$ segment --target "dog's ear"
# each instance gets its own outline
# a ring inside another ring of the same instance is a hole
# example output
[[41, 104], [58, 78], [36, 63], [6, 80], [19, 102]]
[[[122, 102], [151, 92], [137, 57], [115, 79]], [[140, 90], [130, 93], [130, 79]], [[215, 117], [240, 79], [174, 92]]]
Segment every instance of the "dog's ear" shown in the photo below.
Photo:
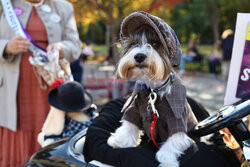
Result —
[[117, 71], [116, 71], [115, 75], [116, 79], [121, 79], [121, 77]]
[[115, 67], [115, 73], [114, 73], [116, 78], [119, 79], [121, 79], [121, 77], [118, 71], [118, 66], [119, 62], [118, 62]]
[[168, 57], [167, 56], [163, 58], [165, 71], [164, 74], [163, 79], [164, 79], [168, 78], [166, 77], [169, 76], [170, 73], [173, 68], [170, 61]]

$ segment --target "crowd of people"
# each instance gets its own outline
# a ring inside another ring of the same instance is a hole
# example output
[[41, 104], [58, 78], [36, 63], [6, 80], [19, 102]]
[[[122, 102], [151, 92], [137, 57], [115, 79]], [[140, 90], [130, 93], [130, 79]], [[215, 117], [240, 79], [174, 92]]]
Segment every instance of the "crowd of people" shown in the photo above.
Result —
[[221, 40], [219, 40], [215, 41], [212, 54], [211, 54], [207, 56], [204, 55], [199, 52], [197, 47], [196, 46], [195, 40], [190, 40], [188, 44], [188, 48], [187, 51], [182, 54], [181, 61], [179, 69], [179, 74], [184, 76], [185, 72], [185, 66], [186, 62], [197, 62], [201, 64], [202, 66], [204, 65], [202, 61], [203, 61], [207, 62], [209, 73], [215, 74], [216, 78], [221, 73], [222, 78], [225, 82], [227, 80], [229, 71], [231, 56], [232, 58], [232, 51], [233, 47], [234, 35], [233, 31], [231, 29], [227, 29], [222, 33]]
[[[58, 50], [60, 59], [64, 58], [71, 62], [71, 70], [75, 81], [81, 83], [83, 74], [83, 62], [90, 56], [94, 54], [91, 45], [91, 41], [86, 41], [86, 47], [82, 50], [74, 16], [73, 6], [69, 2], [58, 0], [12, 0], [11, 2], [14, 8], [15, 14], [25, 30], [26, 37], [16, 34], [9, 25], [4, 11], [0, 6], [0, 100], [1, 98], [0, 107], [0, 167], [20, 167], [27, 159], [30, 156], [41, 147], [37, 141], [37, 137], [43, 126], [51, 106], [71, 112], [77, 112], [82, 109], [87, 112], [93, 102], [88, 102], [88, 107], [76, 105], [77, 109], [69, 109], [75, 102], [71, 97], [69, 108], [61, 107], [60, 102], [56, 102], [48, 101], [48, 94], [51, 94], [50, 84], [44, 87], [47, 84], [37, 75], [36, 71], [29, 61], [29, 57], [34, 56], [29, 50], [32, 44], [34, 44], [48, 53]], [[233, 36], [233, 32], [228, 30], [222, 36], [222, 41], [216, 41], [213, 52], [209, 58], [208, 62], [209, 72], [219, 75], [218, 66], [222, 65], [222, 72], [223, 76], [227, 77], [232, 52]], [[195, 41], [190, 40], [188, 46], [187, 52], [182, 54], [179, 74], [185, 75], [185, 63], [197, 60], [201, 60], [202, 56], [195, 45]], [[79, 120], [74, 114], [68, 114], [67, 118]], [[96, 117], [90, 114], [86, 127], [92, 123], [89, 121]], [[60, 90], [60, 84], [52, 89]], [[76, 82], [69, 91], [78, 86]], [[71, 133], [70, 128], [68, 133], [72, 135], [79, 131]], [[86, 99], [79, 101], [85, 103]], [[85, 97], [78, 97], [81, 99], [87, 98]], [[66, 98], [62, 95], [60, 98]]]

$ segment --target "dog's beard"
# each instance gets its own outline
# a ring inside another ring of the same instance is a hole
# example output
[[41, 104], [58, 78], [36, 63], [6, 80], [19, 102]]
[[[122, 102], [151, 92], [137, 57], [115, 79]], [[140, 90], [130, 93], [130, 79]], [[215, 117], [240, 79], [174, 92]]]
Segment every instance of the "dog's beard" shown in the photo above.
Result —
[[[157, 76], [156, 73], [156, 64], [155, 59], [151, 58], [155, 55], [152, 54], [153, 50], [151, 46], [149, 45], [145, 45], [143, 46], [135, 47], [130, 50], [120, 61], [118, 68], [119, 72], [119, 75], [123, 78], [127, 78], [146, 79], [153, 79], [160, 78], [163, 76]], [[141, 53], [146, 55], [147, 57], [143, 63], [138, 64], [134, 59], [134, 55], [138, 54], [136, 53]], [[158, 69], [158, 71], [162, 70], [163, 69]], [[159, 60], [159, 56], [158, 54], [158, 58]], [[161, 63], [161, 62], [162, 61], [158, 62]], [[157, 54], [159, 53], [154, 53]]]
[[[153, 36], [154, 38], [156, 37], [149, 32], [144, 32], [141, 34], [137, 34], [126, 41], [125, 42], [125, 50], [126, 50], [124, 55], [120, 60], [120, 61], [118, 65], [118, 72], [117, 70], [118, 76], [119, 76], [124, 79], [128, 78], [143, 79], [156, 80], [160, 79], [164, 79], [168, 76], [169, 72], [170, 74], [171, 64], [167, 57], [161, 49], [160, 47], [156, 49], [152, 45], [149, 41], [153, 39], [148, 39]], [[133, 57], [137, 54], [142, 54], [146, 55], [146, 59], [141, 63], [137, 63]], [[161, 57], [165, 56], [166, 60]], [[159, 39], [155, 39], [153, 40], [157, 40]], [[137, 42], [134, 41], [136, 40]]]

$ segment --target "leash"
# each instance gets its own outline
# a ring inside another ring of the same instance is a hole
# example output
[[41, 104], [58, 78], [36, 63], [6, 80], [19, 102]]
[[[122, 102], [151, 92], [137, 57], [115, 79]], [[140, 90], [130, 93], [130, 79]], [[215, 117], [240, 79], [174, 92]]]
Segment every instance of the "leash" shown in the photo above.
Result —
[[[159, 119], [159, 114], [155, 107], [155, 103], [157, 99], [157, 95], [151, 88], [151, 92], [149, 96], [149, 103], [151, 107], [152, 115], [151, 114], [152, 119], [150, 131], [152, 140], [155, 146], [159, 149], [159, 145], [156, 142], [154, 136], [155, 128], [157, 121], [158, 117]], [[153, 99], [152, 97], [153, 94]]]
[[[152, 140], [155, 146], [159, 149], [159, 146], [156, 141], [154, 137], [155, 130], [157, 122], [158, 117], [159, 119], [159, 114], [156, 108], [155, 109], [155, 105], [157, 98], [157, 94], [156, 92], [162, 91], [164, 89], [170, 84], [172, 84], [174, 80], [174, 73], [175, 72], [171, 71], [170, 75], [164, 82], [161, 86], [157, 88], [151, 89], [151, 91], [148, 97], [149, 101], [148, 100], [148, 105], [147, 109], [151, 114], [152, 112], [151, 117], [152, 121], [151, 122], [150, 132]], [[153, 99], [152, 97], [153, 95]], [[150, 108], [151, 106], [151, 110]]]
[[[157, 93], [155, 92], [158, 92], [166, 88], [167, 85], [173, 82], [174, 77], [174, 73], [171, 71], [170, 75], [164, 82], [160, 87], [153, 89], [151, 89], [151, 91], [148, 98], [149, 98], [149, 104], [147, 109], [151, 112], [152, 110], [151, 119], [152, 119], [151, 124], [150, 132], [152, 140], [155, 146], [159, 149], [159, 146], [155, 140], [154, 135], [156, 125], [157, 121], [158, 117], [159, 119], [159, 114], [156, 108], [155, 109], [155, 105], [157, 98]], [[150, 111], [149, 106], [151, 106], [151, 110]], [[152, 97], [153, 95], [153, 99]]]

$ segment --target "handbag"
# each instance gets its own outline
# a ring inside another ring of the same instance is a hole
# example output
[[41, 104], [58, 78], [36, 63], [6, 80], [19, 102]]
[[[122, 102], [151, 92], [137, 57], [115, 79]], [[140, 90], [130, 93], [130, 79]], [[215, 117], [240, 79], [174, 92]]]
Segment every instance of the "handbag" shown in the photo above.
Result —
[[[48, 61], [44, 62], [42, 58], [36, 57], [29, 57], [29, 61], [33, 66], [34, 72], [37, 79], [39, 83], [41, 88], [45, 90], [47, 89], [47, 85], [51, 86], [50, 85], [57, 79], [60, 78], [64, 80], [73, 80], [72, 74], [71, 73], [70, 64], [65, 58], [61, 59], [59, 59], [59, 52], [56, 50], [55, 50], [51, 53], [53, 54], [48, 54]], [[44, 84], [42, 80], [44, 80], [46, 84]]]

